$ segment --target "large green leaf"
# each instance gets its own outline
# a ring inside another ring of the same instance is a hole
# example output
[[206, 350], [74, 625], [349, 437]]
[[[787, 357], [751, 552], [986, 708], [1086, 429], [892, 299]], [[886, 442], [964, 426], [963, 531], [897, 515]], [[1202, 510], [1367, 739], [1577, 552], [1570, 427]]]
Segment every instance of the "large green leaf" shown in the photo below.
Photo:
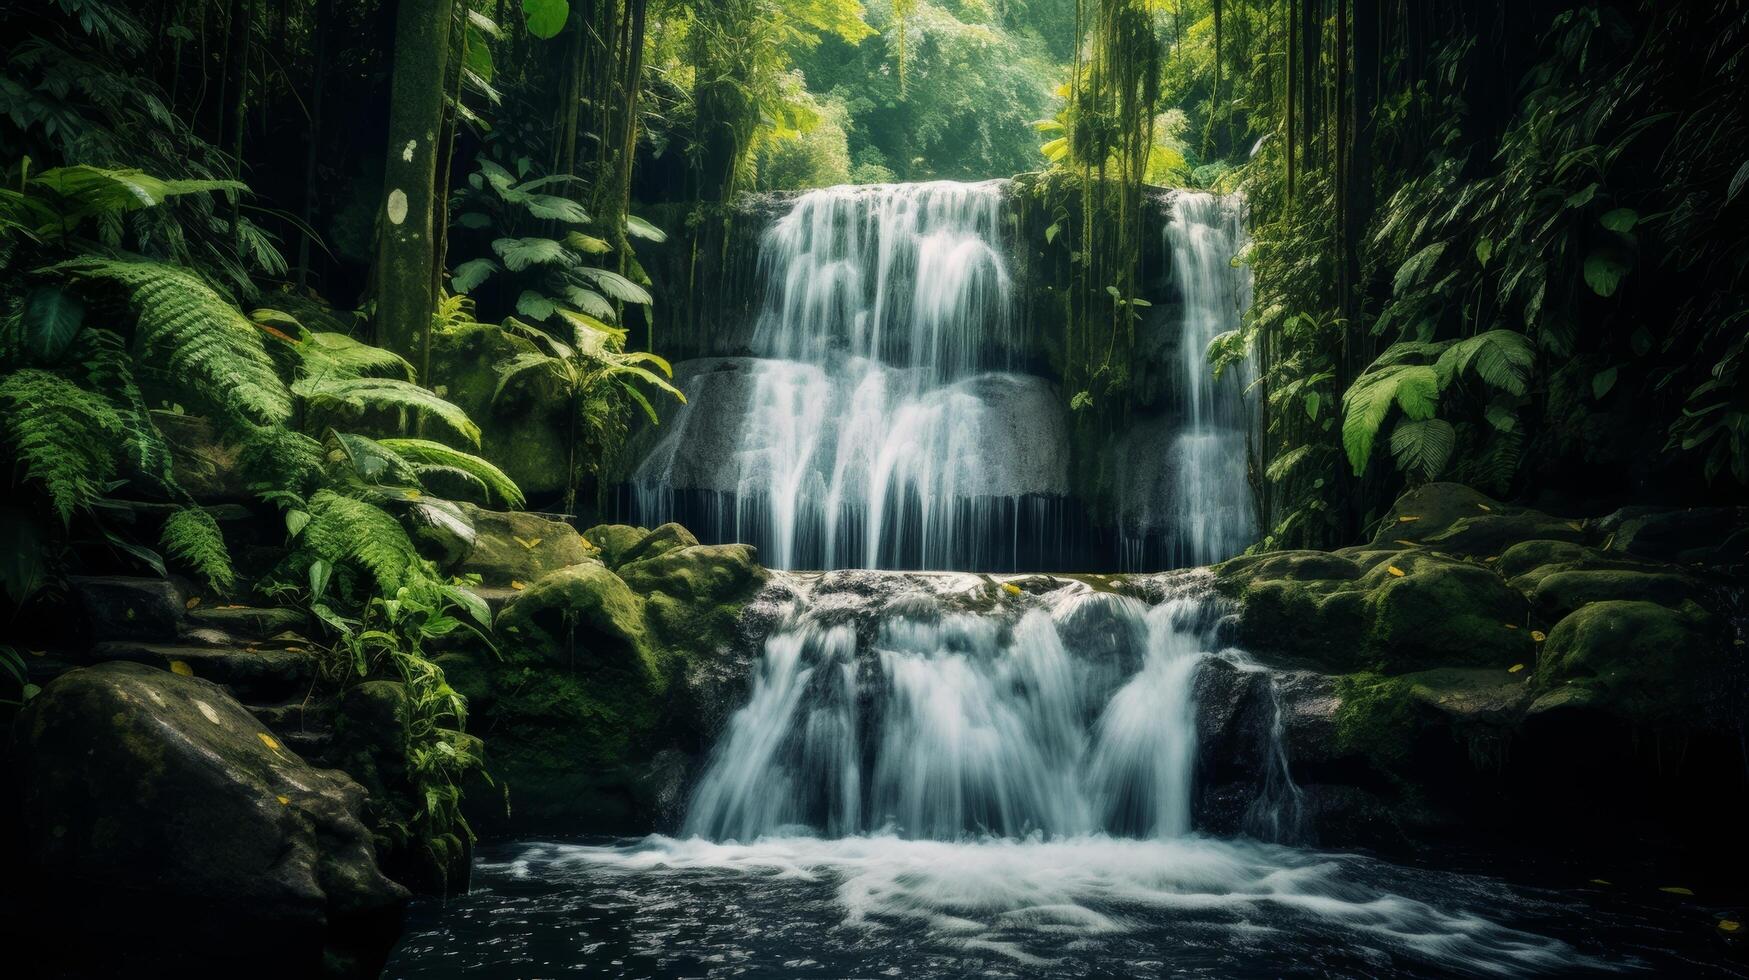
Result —
[[568, 17], [569, 9], [568, 0], [522, 0], [522, 6], [528, 30], [531, 35], [544, 40], [556, 37], [564, 27]]
[[1443, 351], [1436, 362], [1441, 388], [1448, 386], [1457, 376], [1472, 369], [1485, 384], [1518, 397], [1528, 389], [1535, 357], [1530, 341], [1523, 335], [1506, 329], [1494, 329], [1452, 344]]
[[635, 215], [627, 214], [625, 218], [625, 225], [627, 233], [632, 236], [658, 243], [666, 242], [667, 238], [666, 233], [648, 221]]
[[456, 268], [451, 275], [451, 288], [455, 293], [466, 294], [484, 283], [493, 273], [502, 271], [502, 267], [491, 259], [477, 258], [463, 263]]
[[57, 284], [45, 284], [35, 288], [26, 296], [20, 322], [24, 332], [23, 339], [26, 349], [39, 360], [52, 363], [58, 361], [71, 344], [82, 324], [86, 306], [77, 295]]
[[535, 265], [570, 264], [573, 260], [571, 254], [560, 242], [547, 238], [526, 237], [522, 238], [501, 238], [494, 241], [492, 247], [503, 260], [506, 267], [516, 273]]
[[592, 281], [604, 293], [616, 300], [641, 305], [648, 305], [652, 303], [652, 297], [646, 290], [617, 273], [604, 269], [585, 266], [577, 268], [576, 272]]
[[477, 447], [480, 435], [478, 428], [463, 410], [427, 389], [405, 381], [379, 378], [329, 379], [301, 379], [292, 386], [293, 393], [317, 406], [336, 404], [358, 411], [384, 408], [405, 411], [415, 411], [437, 418]]
[[521, 508], [526, 501], [516, 483], [501, 470], [487, 460], [434, 441], [414, 438], [392, 438], [380, 440], [380, 444], [417, 467], [442, 467], [465, 472], [478, 481], [502, 503], [510, 508]]
[[1630, 261], [1623, 251], [1612, 248], [1603, 248], [1592, 252], [1586, 259], [1584, 265], [1584, 279], [1598, 296], [1608, 297], [1614, 294], [1631, 268]]
[[1440, 418], [1400, 421], [1393, 430], [1391, 441], [1391, 452], [1400, 470], [1420, 476], [1425, 479], [1433, 479], [1443, 470], [1455, 447], [1456, 435], [1452, 426]]
[[1433, 366], [1398, 364], [1366, 371], [1352, 383], [1343, 398], [1343, 444], [1356, 476], [1363, 472], [1369, 459], [1379, 430], [1393, 405], [1397, 405], [1410, 420], [1430, 419], [1436, 408], [1439, 390], [1438, 374]]

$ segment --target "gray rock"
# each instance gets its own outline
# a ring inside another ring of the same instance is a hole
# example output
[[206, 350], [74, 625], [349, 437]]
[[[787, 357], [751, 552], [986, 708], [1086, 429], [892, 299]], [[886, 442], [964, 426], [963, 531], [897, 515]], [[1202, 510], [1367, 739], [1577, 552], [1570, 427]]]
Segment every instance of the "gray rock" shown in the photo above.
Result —
[[40, 909], [78, 909], [41, 926], [64, 941], [55, 952], [77, 961], [73, 973], [119, 975], [143, 965], [189, 976], [376, 976], [396, 936], [407, 893], [379, 871], [370, 833], [360, 819], [365, 792], [343, 773], [311, 768], [214, 683], [137, 664], [115, 662], [71, 672], [50, 684], [17, 720], [22, 847], [41, 890]]

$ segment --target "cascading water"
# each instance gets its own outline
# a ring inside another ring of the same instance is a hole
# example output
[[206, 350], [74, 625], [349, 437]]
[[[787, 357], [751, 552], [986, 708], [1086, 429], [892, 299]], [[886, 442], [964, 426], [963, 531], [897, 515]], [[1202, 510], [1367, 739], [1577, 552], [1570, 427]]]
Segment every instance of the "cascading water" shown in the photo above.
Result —
[[[1191, 576], [1156, 582], [1136, 594], [1177, 596], [1151, 604], [1077, 581], [1029, 579], [1001, 584], [973, 575], [841, 571], [777, 577], [759, 615], [777, 622], [755, 662], [747, 700], [725, 725], [694, 790], [681, 835], [602, 845], [528, 844], [479, 864], [466, 923], [415, 936], [419, 948], [478, 952], [480, 962], [513, 962], [502, 975], [593, 973], [648, 976], [1126, 976], [1199, 975], [1414, 976], [1597, 968], [1604, 965], [1552, 940], [1499, 925], [1466, 909], [1502, 910], [1515, 896], [1480, 879], [1400, 869], [1356, 855], [1325, 854], [1243, 837], [1224, 841], [1195, 832], [1199, 675], [1219, 657], [1251, 677], [1263, 669], [1234, 650], [1216, 651], [1219, 608], [1196, 595]], [[1285, 837], [1304, 812], [1282, 748], [1282, 708], [1271, 684], [1264, 757], [1246, 827]], [[434, 958], [434, 976], [464, 960]]]
[[1098, 832], [1165, 838], [1189, 832], [1196, 735], [1191, 685], [1208, 640], [1196, 630], [1202, 606], [1184, 598], [1149, 609], [1135, 599], [1090, 592], [1064, 597], [1054, 610], [1032, 609], [1015, 621], [968, 613], [883, 617], [864, 657], [851, 627], [802, 615], [769, 640], [747, 705], [733, 717], [699, 785], [685, 824], [688, 834], [742, 841], [782, 833], [846, 834], [882, 831], [906, 837], [950, 840], [982, 835], [1067, 837]]
[[[750, 541], [772, 567], [1011, 568], [1018, 560], [1018, 528], [1043, 526], [1034, 516], [1067, 490], [1065, 439], [1053, 392], [1042, 380], [1007, 371], [1015, 355], [1015, 289], [1005, 260], [1003, 183], [994, 181], [829, 188], [806, 193], [764, 235], [758, 270], [768, 292], [750, 345], [757, 357], [685, 379], [692, 402], [634, 474], [637, 517], [648, 523], [684, 516], [708, 538]], [[729, 414], [739, 425], [699, 437], [693, 416], [706, 411]], [[678, 516], [681, 491], [706, 495], [706, 507]]]
[[[1176, 392], [1177, 419], [1163, 468], [1133, 467], [1120, 493], [1123, 567], [1139, 571], [1153, 559], [1171, 568], [1215, 563], [1235, 555], [1255, 540], [1256, 528], [1247, 468], [1247, 435], [1252, 418], [1245, 391], [1251, 377], [1248, 363], [1232, 364], [1216, 379], [1206, 356], [1212, 339], [1237, 328], [1252, 299], [1249, 268], [1235, 262], [1246, 242], [1243, 198], [1177, 190], [1170, 197], [1170, 216], [1163, 233], [1179, 304]], [[1163, 548], [1156, 558], [1149, 549], [1156, 540]]]

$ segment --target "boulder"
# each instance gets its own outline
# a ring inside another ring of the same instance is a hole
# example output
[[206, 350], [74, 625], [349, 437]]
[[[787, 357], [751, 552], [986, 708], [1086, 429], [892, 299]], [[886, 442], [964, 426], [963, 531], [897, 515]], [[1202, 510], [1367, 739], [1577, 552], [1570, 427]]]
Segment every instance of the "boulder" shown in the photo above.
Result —
[[111, 576], [71, 576], [68, 581], [82, 614], [81, 630], [93, 640], [128, 639], [166, 641], [176, 639], [183, 623], [185, 596], [177, 586], [162, 578]]
[[1537, 663], [1535, 681], [1538, 697], [1529, 710], [1534, 715], [1573, 710], [1596, 711], [1633, 724], [1679, 728], [1703, 726], [1731, 713], [1741, 681], [1732, 665], [1725, 628], [1718, 619], [1692, 603], [1676, 608], [1641, 600], [1610, 600], [1586, 604], [1560, 621], [1550, 632]]
[[1599, 529], [1607, 533], [1609, 551], [1662, 561], [1719, 566], [1741, 565], [1749, 559], [1749, 508], [1710, 507], [1681, 509], [1634, 507], [1621, 510], [1598, 521]]
[[592, 527], [582, 532], [582, 537], [597, 550], [597, 555], [609, 568], [617, 569], [622, 562], [626, 553], [639, 544], [651, 533], [648, 529], [620, 524], [605, 524]]
[[666, 649], [686, 651], [694, 656], [720, 654], [733, 640], [740, 609], [766, 582], [769, 574], [756, 562], [756, 549], [744, 544], [686, 546], [622, 565], [618, 571], [629, 588], [644, 595], [646, 619], [658, 643]]
[[537, 350], [532, 342], [509, 333], [496, 325], [474, 324], [432, 332], [430, 380], [437, 393], [463, 409], [481, 428], [480, 452], [503, 470], [531, 498], [554, 497], [563, 492], [570, 478], [566, 450], [570, 402], [556, 377], [537, 372], [524, 375], [522, 380], [501, 392], [497, 389], [501, 368], [517, 356]]
[[519, 650], [568, 667], [580, 667], [586, 671], [619, 670], [645, 677], [655, 676], [659, 666], [648, 644], [643, 618], [643, 600], [631, 592], [624, 581], [597, 561], [584, 561], [541, 577], [511, 600], [497, 619], [497, 630]]
[[342, 772], [310, 768], [215, 684], [133, 663], [115, 662], [71, 672], [52, 682], [16, 721], [24, 854], [29, 855], [38, 909], [78, 913], [45, 915], [34, 947], [48, 955], [73, 958], [75, 974], [121, 975], [147, 964], [158, 973], [189, 976], [376, 976], [395, 940], [407, 893], [379, 871], [370, 834], [361, 820], [365, 792]]
[[1708, 587], [1693, 577], [1673, 571], [1660, 572], [1614, 568], [1576, 568], [1569, 566], [1541, 566], [1512, 581], [1512, 585], [1530, 600], [1532, 610], [1539, 624], [1557, 623], [1571, 613], [1590, 603], [1614, 600], [1643, 600], [1674, 607], [1689, 603], [1703, 605], [1711, 601]]
[[459, 567], [459, 573], [480, 575], [482, 582], [489, 586], [506, 586], [513, 582], [530, 583], [551, 572], [587, 561], [590, 557], [587, 544], [567, 521], [541, 514], [516, 511], [494, 511], [463, 503], [459, 508], [473, 526], [474, 543]]
[[1425, 552], [1405, 552], [1394, 563], [1377, 565], [1360, 580], [1368, 590], [1363, 603], [1369, 628], [1365, 638], [1366, 655], [1372, 668], [1391, 674], [1442, 666], [1506, 666], [1531, 659], [1534, 647], [1525, 624], [1525, 602], [1497, 573], [1484, 566]]
[[1372, 542], [1375, 548], [1418, 545], [1453, 555], [1494, 558], [1512, 544], [1535, 538], [1574, 542], [1585, 540], [1584, 525], [1576, 521], [1564, 521], [1527, 508], [1506, 505], [1468, 487], [1453, 483], [1429, 483], [1407, 491], [1385, 516]]
[[699, 545], [698, 540], [690, 531], [678, 524], [670, 522], [662, 525], [619, 553], [617, 567], [662, 555], [669, 551]]

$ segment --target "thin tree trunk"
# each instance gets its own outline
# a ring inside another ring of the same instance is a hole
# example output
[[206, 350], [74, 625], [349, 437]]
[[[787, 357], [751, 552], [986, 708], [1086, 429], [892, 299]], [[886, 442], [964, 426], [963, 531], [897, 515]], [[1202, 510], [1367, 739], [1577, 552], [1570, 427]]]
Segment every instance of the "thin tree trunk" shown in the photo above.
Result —
[[305, 228], [299, 241], [297, 284], [300, 289], [307, 288], [311, 247], [311, 235], [315, 220], [316, 174], [321, 136], [326, 67], [327, 37], [333, 12], [333, 0], [317, 0], [313, 33], [314, 61], [314, 77], [310, 108], [310, 120], [304, 172], [304, 197], [302, 218]]
[[452, 0], [400, 0], [397, 18], [384, 188], [377, 267], [377, 333], [380, 343], [415, 362], [428, 339], [434, 302], [430, 281], [436, 246], [433, 230], [440, 131], [444, 107], [444, 89], [451, 36]]

